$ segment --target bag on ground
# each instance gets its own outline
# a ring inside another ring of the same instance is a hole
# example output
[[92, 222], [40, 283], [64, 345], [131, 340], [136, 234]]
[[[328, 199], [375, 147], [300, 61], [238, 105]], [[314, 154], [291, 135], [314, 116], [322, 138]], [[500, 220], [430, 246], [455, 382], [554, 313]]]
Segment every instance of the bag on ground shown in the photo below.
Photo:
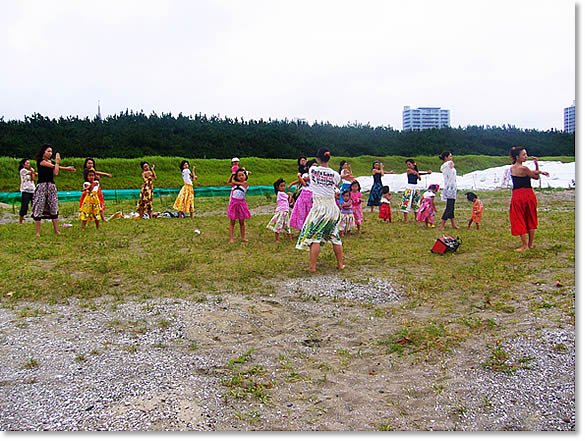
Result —
[[455, 238], [451, 236], [444, 236], [437, 239], [434, 245], [431, 250], [431, 252], [436, 253], [443, 254], [447, 252], [452, 251], [452, 252], [456, 251], [461, 243], [460, 237]]

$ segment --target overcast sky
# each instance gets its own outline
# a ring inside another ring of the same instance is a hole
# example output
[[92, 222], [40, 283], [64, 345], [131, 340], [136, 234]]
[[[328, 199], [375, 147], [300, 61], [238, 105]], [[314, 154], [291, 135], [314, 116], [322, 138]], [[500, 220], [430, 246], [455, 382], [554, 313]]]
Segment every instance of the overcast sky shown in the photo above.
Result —
[[0, 78], [0, 115], [6, 120], [19, 119], [37, 112], [50, 117], [69, 116], [94, 117], [100, 100], [103, 117], [126, 110], [192, 115], [199, 113], [251, 119], [305, 119], [310, 123], [323, 120], [339, 125], [356, 122], [402, 129], [402, 107], [441, 107], [451, 110], [451, 126], [512, 124], [520, 128], [563, 129], [563, 109], [575, 101], [575, 2], [563, 0], [531, 1], [412, 0], [404, 1], [358, 0], [184, 1], [109, 0], [91, 1], [26, 1], [0, 0], [0, 37], [2, 44]]

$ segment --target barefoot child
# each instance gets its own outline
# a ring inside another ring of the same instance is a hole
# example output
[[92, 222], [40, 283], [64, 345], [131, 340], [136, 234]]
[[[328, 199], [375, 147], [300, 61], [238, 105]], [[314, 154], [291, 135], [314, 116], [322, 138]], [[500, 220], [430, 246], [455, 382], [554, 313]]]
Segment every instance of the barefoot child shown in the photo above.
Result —
[[[106, 176], [111, 178], [112, 174], [100, 171], [95, 170], [95, 159], [87, 157], [84, 163], [84, 169], [93, 169], [95, 173], [95, 179], [99, 184], [100, 176]], [[102, 192], [101, 185], [99, 185], [98, 195], [100, 202], [100, 214], [101, 220], [107, 222], [104, 215], [105, 207], [104, 197]], [[82, 202], [80, 199], [80, 206]]]
[[357, 228], [358, 235], [361, 234], [361, 225], [363, 222], [363, 214], [361, 206], [362, 200], [361, 187], [358, 181], [354, 180], [350, 186], [350, 195], [352, 202], [352, 209], [354, 217], [354, 221]]
[[173, 207], [175, 210], [179, 211], [179, 217], [184, 217], [185, 213], [189, 213], [190, 217], [193, 218], [194, 210], [194, 199], [193, 180], [197, 179], [194, 165], [192, 171], [189, 168], [189, 163], [186, 159], [180, 162], [180, 169], [184, 183], [177, 197]]
[[279, 235], [283, 230], [288, 234], [288, 238], [292, 239], [290, 227], [290, 220], [289, 215], [290, 207], [290, 203], [292, 199], [292, 193], [286, 193], [286, 184], [284, 179], [280, 178], [273, 184], [275, 192], [277, 196], [277, 204], [275, 213], [269, 222], [266, 227], [275, 232], [275, 242], [279, 243]]
[[86, 224], [90, 220], [95, 220], [96, 225], [96, 229], [99, 229], [100, 221], [100, 210], [101, 206], [99, 196], [99, 183], [96, 178], [96, 172], [92, 169], [86, 168], [84, 171], [84, 181], [83, 191], [79, 215], [79, 218], [82, 222], [82, 231], [85, 231]]
[[384, 222], [390, 223], [392, 218], [391, 213], [390, 201], [392, 200], [392, 195], [390, 192], [389, 186], [383, 186], [381, 191], [382, 195], [381, 197], [380, 204], [379, 218], [384, 220]]
[[248, 189], [247, 175], [244, 169], [239, 168], [230, 178], [227, 183], [232, 186], [227, 215], [230, 222], [229, 229], [230, 239], [230, 243], [234, 243], [234, 228], [236, 220], [238, 220], [240, 225], [240, 240], [243, 242], [249, 242], [245, 237], [245, 220], [250, 218], [251, 215], [245, 200], [245, 195]]
[[483, 204], [481, 200], [477, 196], [477, 195], [472, 192], [469, 192], [465, 194], [468, 200], [473, 203], [472, 215], [468, 223], [468, 229], [470, 229], [472, 223], [475, 223], [477, 231], [480, 229], [480, 223], [483, 211]]
[[423, 199], [417, 212], [416, 216], [416, 220], [420, 222], [425, 222], [426, 228], [435, 228], [434, 221], [434, 214], [437, 210], [434, 204], [434, 200], [439, 187], [437, 184], [431, 184], [428, 189], [423, 195]]
[[351, 231], [355, 223], [352, 207], [352, 203], [349, 190], [342, 191], [342, 198], [340, 202], [341, 218], [339, 224], [338, 229], [342, 237], [346, 234], [351, 235]]

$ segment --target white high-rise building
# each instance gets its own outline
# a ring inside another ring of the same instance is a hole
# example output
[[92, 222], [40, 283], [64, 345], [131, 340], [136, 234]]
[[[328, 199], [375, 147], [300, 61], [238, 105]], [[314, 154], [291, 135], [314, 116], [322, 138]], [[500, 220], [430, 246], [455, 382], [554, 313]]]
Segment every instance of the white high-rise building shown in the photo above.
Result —
[[450, 111], [439, 107], [423, 107], [412, 109], [408, 106], [404, 106], [403, 113], [403, 130], [421, 130], [435, 128], [450, 127]]
[[564, 131], [567, 132], [574, 133], [575, 131], [575, 101], [573, 101], [573, 105], [564, 109]]

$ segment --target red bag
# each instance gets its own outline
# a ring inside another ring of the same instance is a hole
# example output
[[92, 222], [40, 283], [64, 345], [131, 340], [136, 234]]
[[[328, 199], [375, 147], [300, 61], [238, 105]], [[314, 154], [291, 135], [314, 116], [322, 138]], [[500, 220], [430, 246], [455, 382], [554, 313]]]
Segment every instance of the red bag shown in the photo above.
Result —
[[460, 237], [455, 238], [450, 236], [444, 236], [437, 239], [433, 247], [432, 246], [431, 252], [436, 253], [443, 254], [448, 251], [456, 251], [461, 243]]

